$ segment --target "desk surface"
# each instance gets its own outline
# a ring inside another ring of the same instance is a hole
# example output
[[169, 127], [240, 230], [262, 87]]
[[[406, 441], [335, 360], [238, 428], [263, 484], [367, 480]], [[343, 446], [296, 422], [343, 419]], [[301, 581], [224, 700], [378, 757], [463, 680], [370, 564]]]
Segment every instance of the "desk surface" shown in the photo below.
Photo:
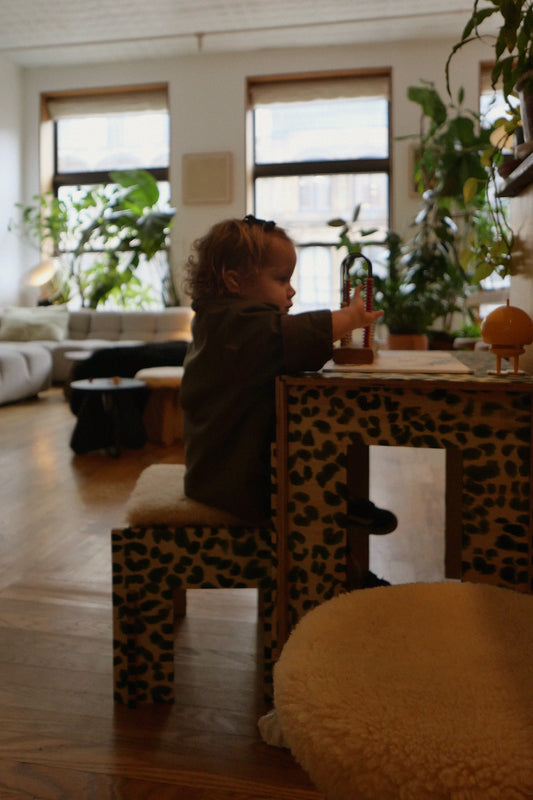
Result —
[[426, 383], [447, 385], [453, 383], [465, 388], [474, 387], [478, 390], [482, 388], [479, 384], [484, 384], [489, 388], [533, 393], [533, 375], [525, 374], [503, 374], [499, 376], [489, 373], [495, 370], [496, 358], [488, 351], [454, 351], [453, 356], [471, 370], [471, 372], [444, 373], [434, 372], [379, 372], [361, 367], [356, 370], [335, 369], [328, 361], [328, 367], [318, 372], [304, 373], [297, 376], [283, 376], [282, 380], [289, 384], [300, 383], [307, 378], [315, 381], [323, 379], [324, 381], [341, 380], [351, 382], [355, 385], [386, 382], [387, 385], [404, 384], [406, 380], [412, 383]]
[[338, 364], [333, 360], [324, 365], [323, 371], [327, 372], [356, 373], [362, 372], [395, 373], [466, 374], [473, 372], [472, 368], [456, 357], [452, 351], [434, 350], [378, 350], [374, 356], [373, 362], [369, 364]]

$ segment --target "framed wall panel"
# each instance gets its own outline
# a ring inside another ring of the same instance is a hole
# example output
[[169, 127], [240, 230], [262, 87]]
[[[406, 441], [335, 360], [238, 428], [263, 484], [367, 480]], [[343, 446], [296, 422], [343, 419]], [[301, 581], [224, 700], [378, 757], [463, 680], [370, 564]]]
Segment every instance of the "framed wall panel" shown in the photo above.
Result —
[[182, 202], [187, 205], [202, 204], [223, 204], [232, 202], [233, 184], [233, 158], [231, 153], [226, 152], [208, 153], [187, 154], [183, 155], [182, 164]]

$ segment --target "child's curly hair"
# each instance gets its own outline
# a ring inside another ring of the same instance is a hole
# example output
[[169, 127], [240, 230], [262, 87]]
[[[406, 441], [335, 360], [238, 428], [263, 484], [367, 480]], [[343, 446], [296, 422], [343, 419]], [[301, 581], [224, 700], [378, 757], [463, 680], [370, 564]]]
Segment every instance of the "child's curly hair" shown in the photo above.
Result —
[[249, 214], [243, 220], [229, 219], [216, 224], [210, 229], [206, 235], [196, 240], [193, 244], [194, 253], [187, 260], [187, 273], [184, 286], [193, 301], [205, 297], [232, 296], [224, 281], [224, 275], [230, 269], [243, 276], [250, 276], [256, 273], [267, 264], [272, 236], [286, 241], [291, 241], [285, 230], [271, 221], [259, 220]]

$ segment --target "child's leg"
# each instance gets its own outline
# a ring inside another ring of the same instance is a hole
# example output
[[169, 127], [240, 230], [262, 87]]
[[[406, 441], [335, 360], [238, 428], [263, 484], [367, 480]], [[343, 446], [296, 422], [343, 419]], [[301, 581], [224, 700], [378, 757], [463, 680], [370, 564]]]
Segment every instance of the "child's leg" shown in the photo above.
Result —
[[371, 535], [384, 535], [394, 531], [398, 523], [396, 516], [390, 511], [377, 507], [374, 503], [367, 499], [360, 497], [349, 496], [347, 503], [347, 512], [350, 523], [365, 528]]
[[392, 512], [379, 508], [368, 499], [369, 491], [369, 447], [361, 444], [353, 444], [347, 447], [346, 477], [347, 489], [347, 557], [346, 561], [347, 589], [364, 588], [380, 585], [388, 585], [387, 581], [383, 581], [369, 571], [369, 535], [383, 535], [392, 532], [397, 526], [397, 518]]
[[356, 589], [369, 588], [390, 585], [389, 582], [378, 577], [368, 569], [368, 536], [366, 531], [352, 527], [347, 529], [346, 576], [346, 589], [349, 591]]
[[387, 510], [378, 508], [374, 503], [369, 500], [369, 476], [370, 466], [369, 447], [363, 444], [355, 443], [348, 446], [346, 452], [347, 511], [350, 524], [366, 528], [372, 535], [382, 535], [392, 532], [397, 526], [397, 518], [393, 513]]

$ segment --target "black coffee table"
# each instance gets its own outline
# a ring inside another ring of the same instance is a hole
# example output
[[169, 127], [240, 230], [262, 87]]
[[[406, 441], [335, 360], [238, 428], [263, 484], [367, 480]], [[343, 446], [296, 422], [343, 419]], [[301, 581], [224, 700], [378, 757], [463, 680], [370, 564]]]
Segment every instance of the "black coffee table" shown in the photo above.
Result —
[[122, 447], [133, 448], [142, 447], [146, 441], [146, 434], [142, 420], [142, 414], [147, 398], [146, 382], [129, 378], [96, 378], [75, 381], [70, 384], [70, 391], [79, 395], [79, 409], [77, 413], [77, 422], [71, 437], [70, 446], [77, 455], [97, 450], [104, 450], [110, 455], [119, 456]]

